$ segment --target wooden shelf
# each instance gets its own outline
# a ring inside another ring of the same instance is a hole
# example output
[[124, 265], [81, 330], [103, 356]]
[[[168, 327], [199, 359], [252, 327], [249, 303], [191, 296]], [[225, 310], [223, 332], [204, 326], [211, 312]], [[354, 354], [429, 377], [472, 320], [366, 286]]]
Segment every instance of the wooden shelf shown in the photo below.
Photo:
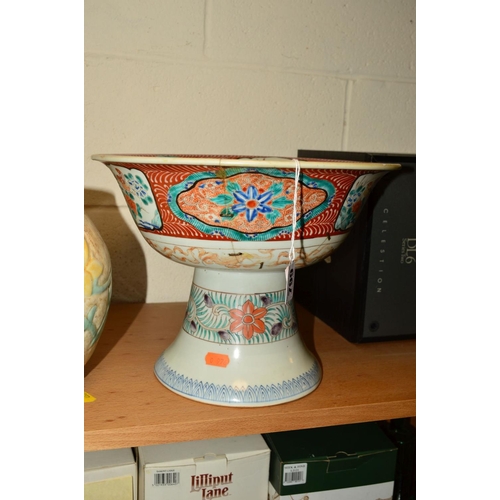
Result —
[[230, 408], [199, 403], [174, 394], [157, 381], [153, 369], [156, 359], [177, 335], [185, 313], [186, 303], [170, 303], [166, 304], [115, 304], [111, 306], [105, 329], [94, 354], [85, 367], [84, 389], [96, 400], [84, 404], [85, 418], [84, 445], [86, 451], [225, 437], [407, 417], [416, 416], [416, 342], [412, 340], [380, 342], [360, 345], [352, 344], [297, 304], [296, 308], [301, 334], [307, 346], [317, 354], [323, 367], [323, 379], [318, 389], [304, 398], [280, 405], [260, 408]]

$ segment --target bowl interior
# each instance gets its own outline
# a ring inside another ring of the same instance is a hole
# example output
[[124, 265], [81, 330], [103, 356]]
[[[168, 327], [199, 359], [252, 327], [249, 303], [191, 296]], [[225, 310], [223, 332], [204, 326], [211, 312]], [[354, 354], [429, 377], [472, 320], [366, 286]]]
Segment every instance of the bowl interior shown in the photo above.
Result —
[[270, 157], [246, 155], [196, 155], [174, 154], [95, 154], [90, 158], [107, 164], [115, 162], [133, 164], [168, 165], [198, 165], [202, 167], [207, 166], [236, 167], [285, 168], [296, 168], [298, 161], [301, 168], [336, 169], [348, 168], [356, 170], [377, 170], [381, 171], [396, 170], [400, 168], [399, 164], [359, 162], [329, 159], [317, 159], [286, 157]]

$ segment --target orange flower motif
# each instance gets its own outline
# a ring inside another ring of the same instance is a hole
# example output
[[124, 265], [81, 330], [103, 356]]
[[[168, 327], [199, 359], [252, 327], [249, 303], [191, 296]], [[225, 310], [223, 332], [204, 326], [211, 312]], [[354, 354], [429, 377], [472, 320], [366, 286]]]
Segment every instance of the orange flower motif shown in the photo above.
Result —
[[128, 196], [125, 196], [125, 200], [128, 205], [134, 213], [138, 213], [137, 206], [135, 202]]
[[356, 213], [359, 211], [362, 205], [362, 200], [357, 200], [352, 206], [352, 211]]
[[265, 325], [262, 319], [267, 313], [267, 308], [255, 308], [251, 301], [247, 300], [243, 305], [242, 310], [236, 309], [229, 310], [230, 317], [234, 320], [230, 325], [230, 331], [234, 333], [242, 332], [243, 336], [249, 340], [250, 340], [255, 333], [260, 334], [265, 333]]

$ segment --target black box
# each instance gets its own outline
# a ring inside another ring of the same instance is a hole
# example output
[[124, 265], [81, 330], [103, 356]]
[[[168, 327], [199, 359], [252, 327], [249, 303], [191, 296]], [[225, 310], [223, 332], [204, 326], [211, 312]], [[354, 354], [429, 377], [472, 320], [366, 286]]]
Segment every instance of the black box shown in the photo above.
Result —
[[409, 338], [416, 338], [416, 155], [299, 150], [297, 155], [302, 158], [318, 158], [381, 163], [400, 163], [403, 169], [385, 175], [374, 188], [350, 233], [331, 257], [319, 263], [296, 271], [294, 297], [296, 301], [352, 342], [361, 342]]

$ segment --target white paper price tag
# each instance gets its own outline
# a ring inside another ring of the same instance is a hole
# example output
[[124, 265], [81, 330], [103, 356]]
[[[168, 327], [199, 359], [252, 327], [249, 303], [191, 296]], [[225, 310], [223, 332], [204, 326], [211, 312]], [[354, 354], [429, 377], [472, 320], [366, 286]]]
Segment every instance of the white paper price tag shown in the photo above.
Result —
[[307, 463], [303, 463], [299, 464], [288, 464], [284, 465], [283, 470], [283, 486], [288, 486], [292, 485], [305, 484], [307, 476]]
[[286, 302], [288, 303], [292, 300], [293, 296], [294, 286], [295, 270], [295, 266], [294, 261], [291, 261], [289, 265], [287, 266], [285, 270], [286, 284]]
[[293, 296], [295, 272], [295, 249], [294, 244], [295, 238], [297, 209], [298, 191], [300, 171], [300, 162], [295, 158], [295, 167], [294, 200], [293, 204], [292, 221], [291, 244], [289, 254], [289, 265], [285, 268], [286, 288], [286, 302], [288, 303], [292, 300]]

